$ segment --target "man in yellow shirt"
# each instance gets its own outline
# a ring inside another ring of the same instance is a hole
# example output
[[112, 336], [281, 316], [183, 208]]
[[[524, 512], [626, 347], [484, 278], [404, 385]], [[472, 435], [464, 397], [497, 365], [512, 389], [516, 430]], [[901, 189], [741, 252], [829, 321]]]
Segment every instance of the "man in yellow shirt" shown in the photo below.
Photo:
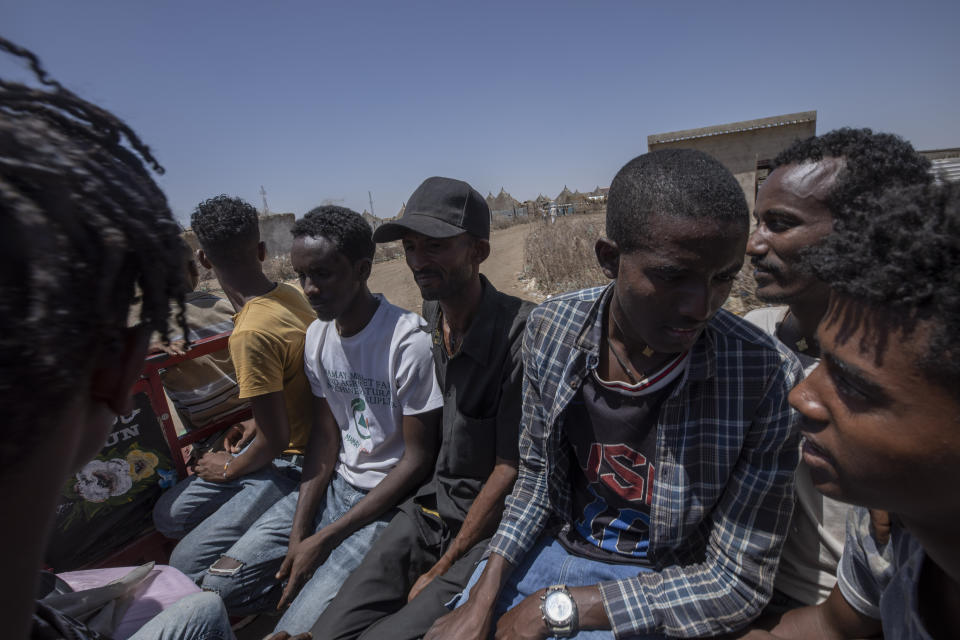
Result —
[[167, 536], [182, 539], [171, 555], [170, 563], [198, 582], [209, 572], [215, 575], [231, 575], [240, 567], [237, 561], [223, 555], [263, 512], [299, 485], [302, 459], [310, 430], [311, 391], [303, 367], [305, 331], [316, 315], [301, 292], [290, 285], [270, 281], [261, 270], [266, 246], [260, 239], [257, 212], [249, 203], [223, 195], [201, 202], [192, 215], [191, 225], [202, 247], [197, 256], [203, 266], [213, 269], [226, 295], [237, 312], [234, 330], [229, 342], [230, 355], [236, 370], [240, 398], [250, 400], [256, 426], [253, 440], [239, 453], [224, 451], [206, 453], [196, 464], [196, 475], [186, 479], [161, 497], [153, 514], [158, 529]]

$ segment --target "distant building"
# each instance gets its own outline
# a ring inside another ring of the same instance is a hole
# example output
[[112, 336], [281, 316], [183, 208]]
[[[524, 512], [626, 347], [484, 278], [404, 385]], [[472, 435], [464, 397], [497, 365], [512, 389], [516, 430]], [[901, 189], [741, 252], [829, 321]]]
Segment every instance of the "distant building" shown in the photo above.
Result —
[[932, 161], [932, 166], [931, 171], [937, 180], [953, 182], [960, 182], [960, 148], [949, 148], [943, 149], [920, 151], [920, 153]]
[[770, 161], [794, 141], [816, 135], [816, 111], [801, 112], [707, 127], [650, 135], [647, 140], [649, 151], [671, 148], [689, 148], [698, 149], [712, 155], [733, 173], [743, 189], [751, 213], [754, 206], [757, 190], [768, 172]]

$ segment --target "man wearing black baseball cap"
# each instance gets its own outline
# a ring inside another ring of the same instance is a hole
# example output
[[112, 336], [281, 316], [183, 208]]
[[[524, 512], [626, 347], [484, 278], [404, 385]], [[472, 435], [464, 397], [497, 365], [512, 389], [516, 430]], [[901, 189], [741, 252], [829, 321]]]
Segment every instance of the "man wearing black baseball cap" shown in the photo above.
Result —
[[402, 240], [406, 259], [424, 298], [423, 313], [432, 337], [436, 373], [444, 394], [442, 444], [433, 478], [406, 502], [313, 628], [313, 637], [342, 640], [356, 637], [400, 639], [421, 637], [436, 619], [449, 611], [443, 605], [464, 588], [499, 521], [505, 496], [511, 491], [517, 472], [522, 370], [521, 343], [526, 318], [533, 305], [497, 291], [478, 269], [489, 254], [490, 211], [483, 197], [466, 182], [434, 176], [425, 180], [409, 199], [401, 219], [380, 226], [373, 235], [376, 242]]

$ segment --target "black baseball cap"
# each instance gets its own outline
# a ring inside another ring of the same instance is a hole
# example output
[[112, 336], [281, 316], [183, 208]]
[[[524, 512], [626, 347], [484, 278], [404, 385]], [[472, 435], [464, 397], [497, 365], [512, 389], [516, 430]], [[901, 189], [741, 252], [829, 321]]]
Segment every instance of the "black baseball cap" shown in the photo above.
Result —
[[490, 215], [489, 208], [483, 197], [466, 182], [445, 177], [432, 177], [425, 180], [409, 198], [402, 216], [397, 220], [383, 224], [374, 231], [373, 238], [376, 243], [388, 242], [400, 239], [410, 230], [430, 237], [441, 238], [451, 237], [467, 232], [479, 238], [489, 239]]

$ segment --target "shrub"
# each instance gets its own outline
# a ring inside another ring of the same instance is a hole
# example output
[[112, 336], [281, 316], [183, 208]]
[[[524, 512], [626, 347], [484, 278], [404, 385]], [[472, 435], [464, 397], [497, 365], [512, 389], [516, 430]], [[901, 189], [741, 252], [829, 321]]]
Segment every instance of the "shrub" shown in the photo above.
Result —
[[549, 219], [538, 221], [526, 238], [524, 250], [524, 272], [526, 277], [534, 279], [537, 289], [543, 294], [554, 295], [567, 291], [604, 284], [610, 281], [603, 275], [596, 260], [594, 249], [595, 241], [604, 234], [604, 219], [597, 216], [570, 216], [558, 218], [551, 224]]

